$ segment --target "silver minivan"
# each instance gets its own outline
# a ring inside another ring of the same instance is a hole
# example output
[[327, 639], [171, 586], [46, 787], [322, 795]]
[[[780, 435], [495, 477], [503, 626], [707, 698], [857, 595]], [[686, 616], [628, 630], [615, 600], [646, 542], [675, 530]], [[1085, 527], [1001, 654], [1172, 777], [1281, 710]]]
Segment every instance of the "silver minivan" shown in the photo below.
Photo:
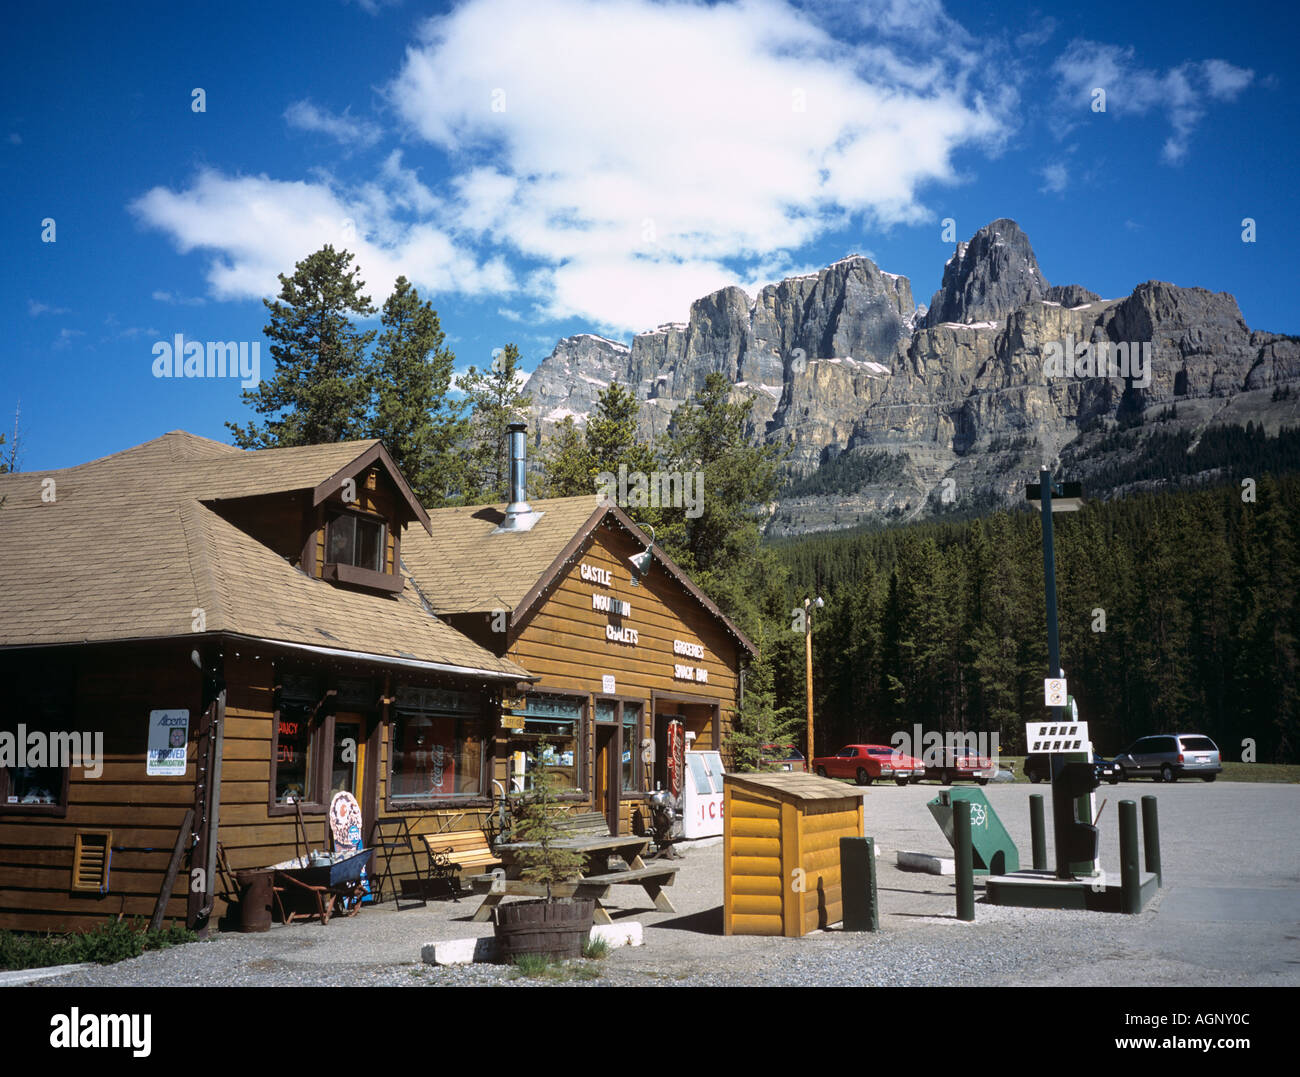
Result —
[[1222, 769], [1219, 749], [1209, 737], [1198, 734], [1170, 734], [1145, 737], [1138, 740], [1114, 760], [1120, 778], [1150, 777], [1159, 781], [1172, 782], [1181, 777], [1200, 777], [1203, 781], [1212, 782]]

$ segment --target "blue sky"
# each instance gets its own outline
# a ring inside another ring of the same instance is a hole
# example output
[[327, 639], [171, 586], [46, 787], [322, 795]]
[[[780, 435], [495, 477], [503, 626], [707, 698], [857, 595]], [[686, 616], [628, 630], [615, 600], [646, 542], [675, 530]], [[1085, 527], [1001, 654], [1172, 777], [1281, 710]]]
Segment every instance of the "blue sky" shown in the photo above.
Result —
[[[1016, 218], [1032, 241], [1045, 277], [1118, 297], [1148, 278], [1234, 293], [1251, 328], [1297, 333], [1297, 23], [1294, 6], [1156, 4], [1049, 5], [745, 0], [713, 4], [570, 0], [472, 0], [448, 6], [396, 0], [297, 4], [33, 4], [7, 12], [0, 77], [0, 169], [6, 338], [0, 357], [0, 431], [8, 433], [19, 401], [23, 471], [70, 466], [179, 428], [228, 441], [224, 420], [248, 420], [237, 380], [155, 379], [152, 348], [157, 341], [262, 341], [262, 377], [273, 373], [262, 331], [278, 274], [328, 241], [354, 251], [376, 307], [402, 272], [434, 303], [462, 370], [514, 340], [531, 370], [562, 335], [588, 330], [618, 338], [687, 316], [690, 299], [727, 284], [755, 288], [858, 252], [911, 279], [915, 300], [927, 304], [954, 246], [942, 238], [945, 217], [962, 240], [997, 216]], [[1255, 220], [1255, 242], [1241, 241], [1246, 217]]]

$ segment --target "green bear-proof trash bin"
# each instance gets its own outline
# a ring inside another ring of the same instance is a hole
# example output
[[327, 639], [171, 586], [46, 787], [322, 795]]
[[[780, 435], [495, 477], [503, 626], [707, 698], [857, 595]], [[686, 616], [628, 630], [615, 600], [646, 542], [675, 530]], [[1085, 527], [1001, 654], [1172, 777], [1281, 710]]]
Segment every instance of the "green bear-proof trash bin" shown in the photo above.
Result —
[[927, 806], [950, 844], [954, 844], [953, 823], [953, 801], [964, 800], [970, 803], [971, 829], [974, 869], [975, 874], [1002, 875], [1018, 871], [1020, 866], [1017, 850], [1008, 833], [982, 791], [974, 788], [954, 788], [941, 791]]

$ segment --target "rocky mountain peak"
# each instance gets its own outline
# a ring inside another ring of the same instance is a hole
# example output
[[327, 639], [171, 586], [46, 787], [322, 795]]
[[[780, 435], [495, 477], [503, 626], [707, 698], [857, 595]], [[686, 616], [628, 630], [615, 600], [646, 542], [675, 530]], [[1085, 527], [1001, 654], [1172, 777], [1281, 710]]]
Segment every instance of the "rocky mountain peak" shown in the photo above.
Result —
[[1000, 320], [1026, 303], [1043, 298], [1049, 285], [1042, 275], [1028, 237], [1014, 220], [1001, 218], [982, 228], [966, 243], [960, 243], [945, 267], [940, 289], [934, 294], [926, 320], [927, 328], [944, 323], [973, 323]]
[[[674, 411], [717, 370], [749, 404], [751, 437], [787, 448], [784, 469], [789, 482], [767, 522], [769, 534], [787, 534], [916, 517], [953, 506], [981, 510], [1023, 502], [1023, 480], [1045, 460], [1070, 452], [1073, 475], [1103, 497], [1142, 449], [1137, 442], [1116, 449], [1111, 434], [1122, 430], [1128, 439], [1202, 431], [1208, 423], [1295, 425], [1300, 411], [1300, 338], [1249, 329], [1232, 295], [1155, 281], [1137, 285], [1128, 297], [1104, 299], [1081, 285], [1048, 286], [1026, 235], [1014, 221], [1001, 218], [955, 246], [929, 309], [914, 303], [908, 278], [883, 271], [869, 258], [852, 254], [818, 270], [765, 286], [752, 297], [738, 287], [722, 288], [693, 302], [686, 321], [665, 323], [624, 343], [584, 333], [563, 339], [529, 378], [534, 436], [539, 441], [567, 418], [583, 424], [602, 390], [616, 379], [638, 396], [640, 431], [651, 438], [669, 430]], [[1097, 354], [1121, 355], [1128, 372], [1102, 373]], [[1051, 346], [1071, 359], [1069, 369], [1048, 367]]]

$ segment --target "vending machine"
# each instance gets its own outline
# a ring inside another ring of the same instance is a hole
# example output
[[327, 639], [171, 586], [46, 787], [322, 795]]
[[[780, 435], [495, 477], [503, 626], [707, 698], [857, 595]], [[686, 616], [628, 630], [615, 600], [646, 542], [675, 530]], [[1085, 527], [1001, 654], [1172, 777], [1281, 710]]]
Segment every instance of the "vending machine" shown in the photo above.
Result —
[[690, 751], [685, 753], [685, 778], [682, 799], [682, 817], [684, 837], [690, 839], [721, 835], [723, 831], [723, 768], [720, 753], [716, 751]]

